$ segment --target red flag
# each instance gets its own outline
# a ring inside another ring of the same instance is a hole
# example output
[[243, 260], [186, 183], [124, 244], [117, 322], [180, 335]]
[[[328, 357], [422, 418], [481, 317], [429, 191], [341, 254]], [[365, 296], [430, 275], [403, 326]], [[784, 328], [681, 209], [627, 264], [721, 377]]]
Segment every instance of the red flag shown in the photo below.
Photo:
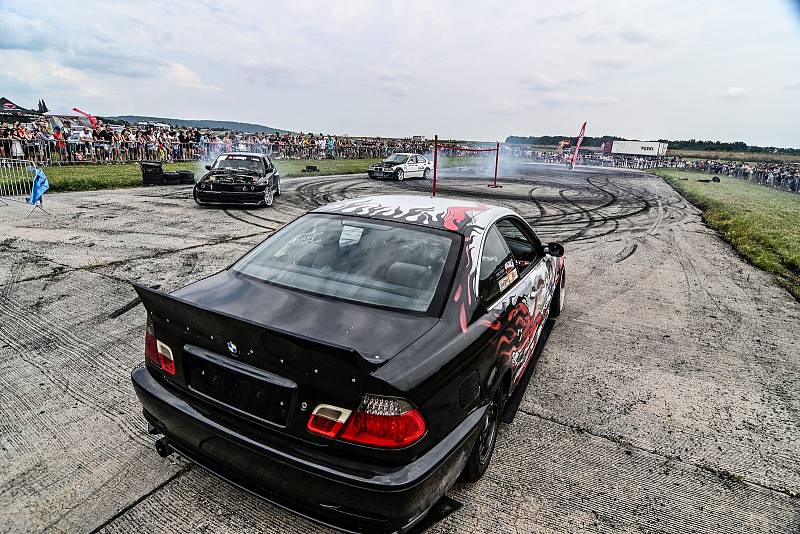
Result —
[[588, 122], [584, 122], [579, 134], [572, 158], [571, 161], [572, 168], [576, 164], [579, 152], [579, 150], [583, 140], [587, 123]]

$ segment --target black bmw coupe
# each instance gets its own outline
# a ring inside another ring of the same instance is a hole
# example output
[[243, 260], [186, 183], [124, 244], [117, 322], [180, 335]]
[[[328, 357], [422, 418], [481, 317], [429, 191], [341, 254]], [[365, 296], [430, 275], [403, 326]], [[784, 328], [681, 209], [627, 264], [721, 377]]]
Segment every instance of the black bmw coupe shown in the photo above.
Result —
[[207, 173], [195, 184], [193, 195], [195, 202], [200, 205], [215, 205], [272, 206], [275, 197], [280, 196], [281, 192], [280, 177], [274, 165], [268, 156], [256, 153], [233, 152], [220, 154], [212, 165], [206, 165]]
[[144, 362], [131, 373], [151, 433], [163, 435], [156, 447], [163, 456], [175, 451], [226, 480], [318, 522], [353, 531], [406, 531], [418, 523], [459, 477], [473, 482], [482, 476], [492, 457], [502, 408], [522, 379], [543, 333], [546, 320], [559, 314], [564, 303], [565, 273], [562, 245], [541, 243], [528, 224], [511, 210], [468, 201], [416, 196], [379, 196], [342, 201], [318, 208], [280, 229], [226, 270], [167, 294], [136, 285], [147, 312]]

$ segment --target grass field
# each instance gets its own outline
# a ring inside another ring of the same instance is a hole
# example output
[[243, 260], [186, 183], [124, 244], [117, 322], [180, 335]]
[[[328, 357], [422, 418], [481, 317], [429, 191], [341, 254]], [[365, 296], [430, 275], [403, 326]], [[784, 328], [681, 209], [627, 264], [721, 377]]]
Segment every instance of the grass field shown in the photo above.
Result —
[[[138, 164], [126, 164], [124, 165], [76, 165], [52, 166], [44, 168], [50, 187], [50, 192], [93, 190], [125, 187], [142, 186], [141, 172]], [[190, 164], [164, 164], [164, 171], [191, 170], [198, 171]]]
[[663, 178], [674, 188], [703, 211], [703, 219], [712, 228], [718, 231], [743, 256], [754, 265], [774, 274], [778, 283], [788, 289], [796, 298], [800, 299], [800, 195], [776, 190], [772, 188], [722, 176], [720, 183], [701, 183], [697, 179], [709, 179], [708, 174], [659, 169], [655, 173]]
[[[94, 165], [50, 166], [45, 169], [52, 191], [77, 191], [142, 186], [141, 172], [138, 164], [125, 164], [123, 165]], [[366, 168], [378, 159], [356, 159], [354, 160], [280, 160], [276, 162], [279, 173], [284, 177], [302, 176], [309, 174], [302, 172], [306, 165], [316, 165], [320, 171], [311, 175], [349, 174], [365, 172]], [[193, 170], [197, 178], [205, 171], [201, 163], [180, 163], [164, 164], [164, 171]]]
[[[125, 164], [123, 165], [71, 165], [46, 167], [45, 170], [50, 186], [52, 192], [92, 190], [142, 186], [142, 179], [139, 164]], [[380, 161], [380, 159], [359, 159], [315, 160], [299, 159], [297, 160], [276, 160], [278, 171], [282, 177], [347, 174], [364, 173], [370, 164]], [[194, 162], [164, 164], [164, 171], [193, 170], [197, 179], [205, 172], [203, 164]], [[479, 162], [478, 158], [454, 157], [440, 159], [439, 164], [441, 168], [475, 164]], [[308, 164], [318, 166], [319, 171], [310, 173], [302, 172]]]

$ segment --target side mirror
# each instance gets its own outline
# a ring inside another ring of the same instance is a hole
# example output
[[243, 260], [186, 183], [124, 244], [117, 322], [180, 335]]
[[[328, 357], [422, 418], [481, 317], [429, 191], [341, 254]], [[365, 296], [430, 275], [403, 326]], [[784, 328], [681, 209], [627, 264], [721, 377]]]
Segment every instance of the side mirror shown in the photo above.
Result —
[[205, 169], [210, 171], [211, 169], [211, 165], [205, 165]]
[[559, 243], [555, 242], [551, 242], [543, 247], [545, 255], [546, 253], [554, 257], [560, 257], [564, 255], [564, 247]]

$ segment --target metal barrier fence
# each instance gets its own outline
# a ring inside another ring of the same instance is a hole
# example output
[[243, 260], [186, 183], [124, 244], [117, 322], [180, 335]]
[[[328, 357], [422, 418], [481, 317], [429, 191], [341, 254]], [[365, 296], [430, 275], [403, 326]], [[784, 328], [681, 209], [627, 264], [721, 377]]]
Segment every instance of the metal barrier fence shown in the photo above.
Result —
[[98, 163], [132, 163], [144, 160], [170, 162], [179, 162], [212, 160], [219, 154], [225, 152], [250, 152], [264, 154], [277, 159], [326, 159], [384, 158], [394, 152], [419, 152], [427, 148], [427, 144], [397, 143], [392, 144], [374, 143], [359, 143], [353, 140], [345, 140], [331, 146], [312, 142], [295, 143], [263, 139], [256, 142], [248, 141], [218, 141], [181, 143], [168, 141], [148, 140], [106, 142], [102, 141], [58, 140], [43, 139], [33, 140], [0, 139], [0, 158], [29, 160], [41, 165], [52, 165]]
[[36, 168], [33, 162], [29, 160], [22, 160], [6, 158], [0, 158], [0, 206], [7, 206], [9, 202], [16, 202], [32, 206], [26, 217], [30, 215], [37, 207], [46, 213], [41, 198], [37, 204], [31, 205], [29, 201], [33, 190], [36, 173]]

